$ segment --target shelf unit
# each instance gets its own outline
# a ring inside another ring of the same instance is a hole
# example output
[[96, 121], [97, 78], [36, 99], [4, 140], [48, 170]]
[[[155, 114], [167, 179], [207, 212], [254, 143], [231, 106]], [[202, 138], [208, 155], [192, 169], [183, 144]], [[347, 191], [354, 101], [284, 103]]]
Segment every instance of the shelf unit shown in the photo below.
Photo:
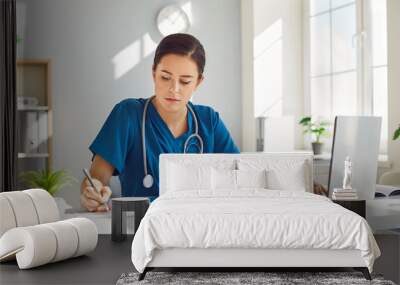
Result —
[[[37, 101], [37, 104], [25, 105], [18, 104], [17, 113], [18, 147], [18, 172], [33, 170], [52, 169], [52, 139], [53, 135], [52, 122], [52, 105], [51, 82], [51, 61], [48, 59], [37, 59], [33, 60], [27, 59], [21, 59], [16, 61], [16, 77], [17, 85], [16, 94], [20, 100], [21, 96], [30, 97]], [[19, 182], [20, 188], [22, 183]]]
[[18, 153], [18, 158], [44, 158], [49, 157], [49, 153]]
[[31, 106], [27, 107], [20, 107], [16, 110], [21, 111], [48, 111], [49, 109], [49, 107], [47, 106]]

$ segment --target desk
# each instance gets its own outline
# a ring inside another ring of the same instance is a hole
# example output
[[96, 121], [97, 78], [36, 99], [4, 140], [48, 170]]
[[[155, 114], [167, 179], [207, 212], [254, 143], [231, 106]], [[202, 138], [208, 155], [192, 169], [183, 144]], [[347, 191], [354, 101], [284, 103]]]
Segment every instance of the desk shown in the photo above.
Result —
[[374, 271], [383, 274], [385, 278], [391, 280], [397, 284], [400, 284], [400, 235], [400, 229], [396, 230], [388, 231], [375, 231], [374, 235], [381, 251], [381, 256], [376, 261], [374, 265]]
[[16, 261], [9, 262], [0, 264], [0, 284], [66, 284], [115, 284], [122, 273], [135, 271], [131, 259], [131, 245], [133, 236], [128, 236], [127, 240], [120, 242], [111, 242], [111, 235], [100, 235], [96, 249], [88, 255], [49, 264], [35, 268], [26, 270], [19, 270]]
[[374, 231], [378, 231], [394, 229], [400, 229], [400, 196], [391, 196], [393, 197], [381, 198], [375, 198], [374, 200], [370, 200], [366, 201], [367, 213], [367, 220], [371, 227]]
[[[4, 263], [0, 263], [0, 284], [4, 285], [13, 284], [70, 284], [115, 284], [122, 273], [137, 271], [133, 267], [130, 256], [131, 250], [132, 235], [122, 242], [111, 242], [111, 235], [99, 235], [99, 240], [96, 249], [88, 255], [62, 261], [27, 270], [19, 270], [16, 261]], [[384, 274], [385, 278], [390, 279], [397, 283], [400, 279], [400, 273], [397, 268], [399, 255], [395, 256], [397, 251], [400, 255], [400, 238], [397, 246], [393, 246], [393, 241], [387, 242], [389, 238], [393, 239], [393, 236], [374, 235], [384, 255], [376, 261], [374, 272]], [[387, 254], [390, 254], [385, 258]]]

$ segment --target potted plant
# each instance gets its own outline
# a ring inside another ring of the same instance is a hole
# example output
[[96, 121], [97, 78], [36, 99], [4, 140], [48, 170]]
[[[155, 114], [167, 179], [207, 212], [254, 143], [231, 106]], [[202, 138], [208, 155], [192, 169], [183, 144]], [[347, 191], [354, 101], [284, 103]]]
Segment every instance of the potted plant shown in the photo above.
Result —
[[311, 117], [307, 116], [308, 117], [303, 117], [298, 123], [304, 127], [304, 129], [303, 133], [305, 134], [307, 133], [314, 134], [316, 139], [312, 143], [312, 148], [315, 155], [323, 153], [322, 152], [323, 144], [320, 140], [322, 136], [326, 136], [328, 135], [328, 131], [326, 127], [330, 125], [330, 123], [326, 121], [314, 122], [312, 122]]
[[20, 178], [30, 186], [34, 188], [40, 188], [45, 190], [51, 194], [52, 196], [63, 187], [69, 185], [73, 182], [77, 182], [77, 180], [73, 177], [63, 170], [55, 171], [54, 172], [46, 170], [40, 170], [36, 171], [28, 171], [21, 174]]
[[[27, 171], [20, 174], [20, 179], [26, 183], [33, 188], [40, 188], [46, 190], [49, 194], [53, 196], [63, 187], [71, 184], [78, 181], [74, 177], [70, 175], [64, 170], [55, 171], [41, 170], [35, 171]], [[61, 213], [64, 213], [65, 209], [72, 208], [63, 199], [58, 197], [54, 197], [54, 198]]]

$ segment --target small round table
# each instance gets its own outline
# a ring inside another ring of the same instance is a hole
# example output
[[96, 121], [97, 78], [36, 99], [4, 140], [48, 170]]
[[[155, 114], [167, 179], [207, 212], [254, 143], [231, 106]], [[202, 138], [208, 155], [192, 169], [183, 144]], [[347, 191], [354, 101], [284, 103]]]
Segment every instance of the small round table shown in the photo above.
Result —
[[111, 234], [112, 241], [122, 241], [126, 239], [127, 235], [127, 212], [134, 212], [134, 216], [135, 222], [134, 221], [135, 233], [136, 233], [140, 223], [146, 212], [148, 208], [150, 203], [149, 198], [145, 197], [123, 197], [119, 198], [113, 198], [112, 201], [112, 236]]

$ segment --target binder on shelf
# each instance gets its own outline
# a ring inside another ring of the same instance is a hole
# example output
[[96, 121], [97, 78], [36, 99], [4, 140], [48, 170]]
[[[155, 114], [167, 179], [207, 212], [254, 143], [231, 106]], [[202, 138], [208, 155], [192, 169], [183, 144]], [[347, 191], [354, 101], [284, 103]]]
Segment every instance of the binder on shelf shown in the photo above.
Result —
[[38, 123], [38, 113], [33, 111], [28, 111], [21, 114], [21, 132], [22, 148], [25, 153], [37, 153], [38, 149], [39, 142], [38, 135], [39, 130]]
[[47, 153], [48, 151], [48, 134], [47, 130], [48, 114], [47, 112], [38, 112], [38, 147], [37, 151], [40, 153]]
[[23, 153], [31, 154], [44, 153], [48, 153], [48, 130], [47, 132], [48, 124], [48, 112], [28, 111], [24, 112], [20, 112], [20, 127], [19, 131], [20, 139], [20, 144], [19, 151]]

